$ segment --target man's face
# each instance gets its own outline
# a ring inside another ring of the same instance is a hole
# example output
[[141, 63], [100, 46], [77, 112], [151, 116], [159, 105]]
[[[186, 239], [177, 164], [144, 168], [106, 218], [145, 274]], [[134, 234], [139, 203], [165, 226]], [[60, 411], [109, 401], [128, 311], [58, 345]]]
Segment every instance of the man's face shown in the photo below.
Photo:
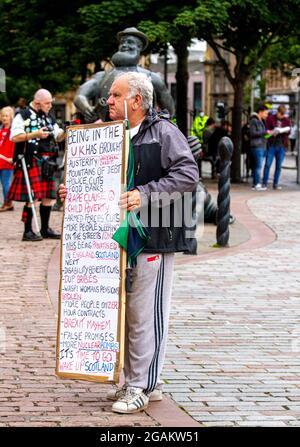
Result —
[[283, 112], [279, 112], [278, 110], [277, 115], [277, 116], [279, 119], [283, 119], [284, 115], [284, 113]]
[[126, 79], [118, 79], [113, 82], [110, 90], [109, 95], [107, 102], [109, 109], [109, 116], [113, 121], [117, 120], [121, 120], [125, 119], [124, 101], [127, 100], [128, 108], [128, 114], [130, 114], [130, 109], [129, 104], [132, 99], [128, 99], [128, 83]]
[[51, 96], [47, 97], [46, 97], [41, 100], [38, 101], [38, 105], [40, 110], [44, 112], [46, 114], [48, 114], [51, 108], [52, 108], [52, 104], [53, 100]]

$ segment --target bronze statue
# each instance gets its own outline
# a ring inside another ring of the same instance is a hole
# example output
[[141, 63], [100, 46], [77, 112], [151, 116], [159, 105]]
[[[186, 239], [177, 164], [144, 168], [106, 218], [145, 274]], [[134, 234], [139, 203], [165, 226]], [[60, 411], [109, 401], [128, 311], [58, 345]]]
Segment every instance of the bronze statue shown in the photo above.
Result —
[[[147, 36], [132, 26], [118, 33], [117, 36], [119, 43], [119, 47], [117, 52], [112, 57], [114, 68], [109, 71], [102, 71], [98, 72], [89, 80], [80, 86], [74, 99], [74, 103], [78, 110], [84, 115], [86, 122], [93, 122], [100, 118], [104, 121], [107, 120], [107, 111], [106, 100], [111, 86], [116, 77], [123, 72], [134, 71], [144, 73], [151, 79], [154, 89], [155, 98], [153, 103], [161, 109], [167, 109], [172, 117], [174, 114], [174, 103], [171, 95], [166, 86], [158, 74], [152, 72], [137, 65], [139, 61], [141, 51], [147, 47], [148, 43]], [[94, 105], [90, 105], [90, 100]]]

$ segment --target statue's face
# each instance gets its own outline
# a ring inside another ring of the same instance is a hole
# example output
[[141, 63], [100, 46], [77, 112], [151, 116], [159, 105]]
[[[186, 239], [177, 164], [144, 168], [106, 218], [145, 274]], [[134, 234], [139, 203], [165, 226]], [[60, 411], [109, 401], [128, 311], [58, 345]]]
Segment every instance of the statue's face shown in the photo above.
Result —
[[120, 39], [119, 50], [121, 52], [129, 53], [133, 56], [139, 56], [141, 51], [141, 47], [142, 47], [140, 39], [134, 36], [129, 35], [125, 35]]
[[142, 43], [139, 38], [131, 35], [124, 35], [120, 40], [118, 51], [112, 57], [112, 61], [116, 67], [127, 66], [134, 66], [138, 64], [142, 47]]

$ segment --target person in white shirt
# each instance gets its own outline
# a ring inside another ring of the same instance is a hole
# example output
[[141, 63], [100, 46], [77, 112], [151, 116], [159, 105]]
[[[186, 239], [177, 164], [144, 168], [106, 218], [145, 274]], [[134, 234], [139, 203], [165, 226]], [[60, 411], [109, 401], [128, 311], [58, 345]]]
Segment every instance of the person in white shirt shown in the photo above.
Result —
[[[47, 90], [43, 89], [39, 89], [35, 94], [33, 100], [28, 107], [19, 111], [13, 120], [10, 137], [12, 141], [16, 143], [14, 155], [14, 160], [16, 163], [16, 171], [14, 177], [8, 196], [8, 200], [20, 201], [26, 202], [23, 211], [22, 219], [24, 223], [24, 228], [23, 241], [39, 241], [44, 238], [59, 239], [61, 235], [53, 231], [49, 226], [49, 221], [52, 206], [56, 198], [56, 185], [54, 179], [54, 173], [55, 161], [58, 149], [56, 143], [64, 139], [64, 131], [59, 127], [54, 118], [50, 113], [53, 101], [51, 93]], [[24, 156], [34, 201], [41, 201], [40, 207], [41, 227], [41, 235], [33, 232], [32, 227], [32, 220], [33, 214], [21, 161]]]

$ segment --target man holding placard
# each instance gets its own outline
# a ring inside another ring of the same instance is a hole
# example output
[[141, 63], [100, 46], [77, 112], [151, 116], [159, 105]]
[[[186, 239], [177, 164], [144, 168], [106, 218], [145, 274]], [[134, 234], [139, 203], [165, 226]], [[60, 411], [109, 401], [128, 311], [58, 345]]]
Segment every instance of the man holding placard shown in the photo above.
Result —
[[[120, 207], [128, 211], [139, 211], [150, 237], [143, 250], [137, 257], [132, 276], [132, 286], [126, 297], [126, 327], [124, 372], [125, 380], [124, 386], [109, 393], [108, 398], [115, 401], [111, 410], [120, 413], [133, 413], [146, 409], [150, 400], [162, 400], [161, 391], [158, 387], [165, 355], [170, 307], [173, 269], [175, 252], [185, 252], [191, 249], [187, 225], [183, 215], [177, 216], [177, 210], [184, 207], [184, 193], [193, 192], [199, 179], [198, 169], [186, 139], [176, 126], [169, 121], [166, 116], [160, 116], [152, 109], [153, 87], [151, 81], [142, 73], [127, 73], [118, 77], [111, 86], [107, 103], [111, 120], [123, 120], [128, 117], [134, 154], [134, 188], [122, 194], [120, 198]], [[62, 200], [66, 197], [66, 187], [60, 184], [59, 193]], [[166, 196], [171, 198], [168, 203]]]

